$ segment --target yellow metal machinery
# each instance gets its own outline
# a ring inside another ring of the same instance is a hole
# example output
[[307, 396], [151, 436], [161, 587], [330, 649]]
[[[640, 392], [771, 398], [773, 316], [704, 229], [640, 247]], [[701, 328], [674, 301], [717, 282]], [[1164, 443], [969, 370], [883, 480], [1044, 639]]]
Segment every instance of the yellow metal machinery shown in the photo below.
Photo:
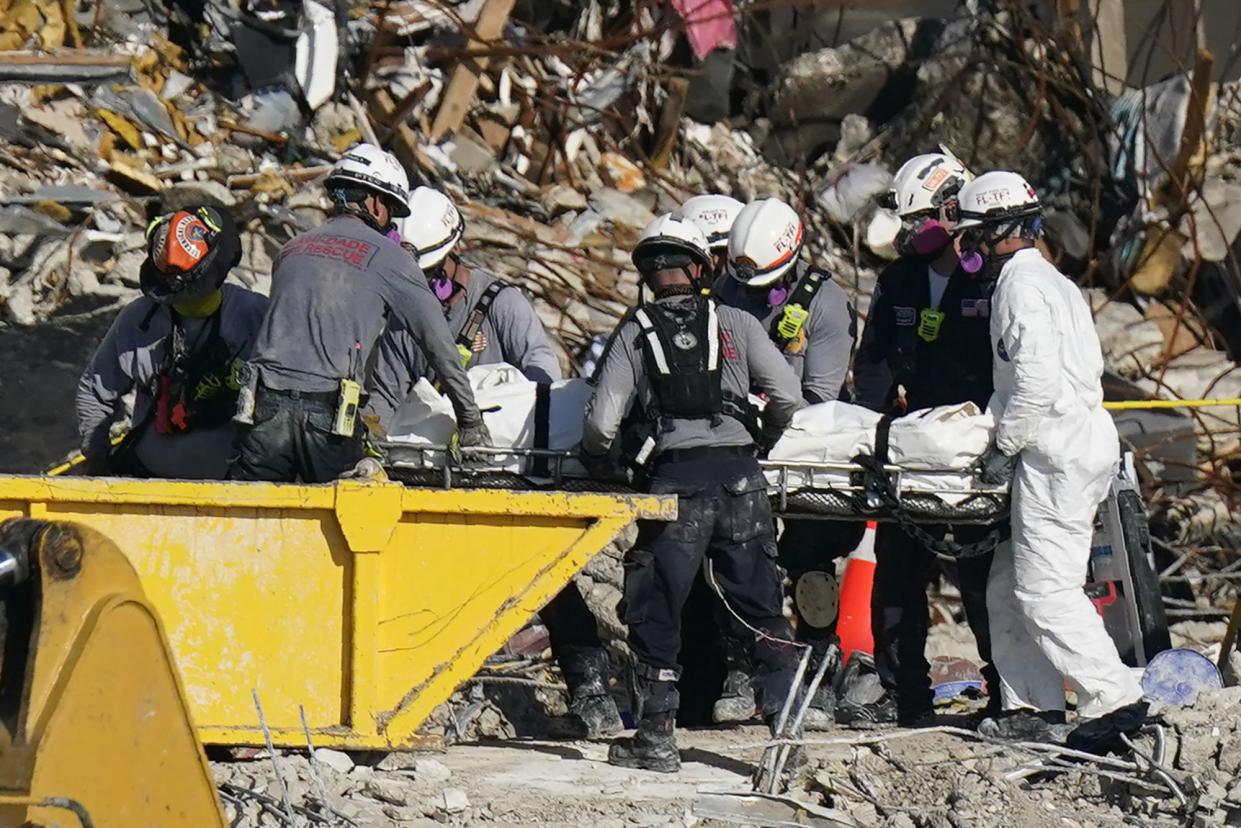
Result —
[[675, 498], [571, 493], [408, 489], [395, 483], [346, 481], [321, 486], [48, 477], [0, 477], [0, 516], [71, 520], [115, 538], [137, 573], [143, 590], [164, 624], [200, 737], [207, 743], [263, 745], [252, 689], [257, 692], [275, 744], [305, 747], [299, 709], [303, 708], [316, 745], [379, 750], [418, 744], [417, 729], [438, 706], [632, 520], [675, 518]]
[[0, 525], [0, 598], [4, 607], [3, 660], [0, 664], [0, 826], [160, 826], [192, 828], [224, 825], [211, 773], [193, 726], [172, 655], [158, 617], [125, 556], [100, 533], [79, 525], [13, 519]]

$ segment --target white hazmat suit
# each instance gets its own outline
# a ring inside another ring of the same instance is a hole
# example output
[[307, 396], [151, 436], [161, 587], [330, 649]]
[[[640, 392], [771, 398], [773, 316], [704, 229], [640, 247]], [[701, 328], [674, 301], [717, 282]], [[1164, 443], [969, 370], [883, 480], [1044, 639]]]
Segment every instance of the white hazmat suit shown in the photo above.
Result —
[[1000, 674], [1004, 709], [1064, 710], [1064, 680], [1077, 694], [1079, 716], [1092, 719], [1139, 700], [1143, 694], [1137, 679], [1123, 662], [1085, 591], [1095, 511], [1105, 497], [1118, 461], [1118, 436], [1110, 416], [1102, 407], [1102, 352], [1088, 307], [1078, 288], [1031, 247], [1015, 253], [1001, 271], [992, 302], [991, 335], [994, 354], [996, 444], [1005, 455], [1021, 454], [1012, 486], [1012, 543], [997, 550], [989, 581], [987, 598], [995, 664]]

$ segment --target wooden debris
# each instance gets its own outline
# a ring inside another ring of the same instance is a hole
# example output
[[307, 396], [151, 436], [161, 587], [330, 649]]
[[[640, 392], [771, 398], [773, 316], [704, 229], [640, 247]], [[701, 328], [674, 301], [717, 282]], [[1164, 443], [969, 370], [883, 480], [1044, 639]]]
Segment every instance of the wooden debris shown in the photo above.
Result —
[[[477, 90], [481, 75], [489, 63], [489, 58], [479, 53], [462, 60], [456, 68], [447, 87], [428, 136], [431, 142], [438, 143], [444, 136], [457, 130], [463, 122]], [[478, 18], [470, 45], [470, 51], [478, 51], [486, 47], [486, 42], [498, 38], [515, 4], [515, 0], [487, 0]]]
[[[311, 167], [284, 169], [277, 176], [289, 182], [302, 183], [325, 177], [332, 168], [331, 164]], [[256, 174], [233, 175], [228, 177], [227, 184], [231, 189], [252, 189], [272, 173], [265, 172]]]
[[109, 179], [124, 191], [133, 195], [150, 195], [157, 194], [163, 190], [165, 185], [159, 178], [135, 167], [120, 159], [114, 158], [109, 167]]
[[605, 183], [622, 192], [633, 192], [646, 186], [646, 177], [638, 166], [620, 154], [613, 152], [604, 152], [601, 158], [599, 169], [600, 174]]
[[651, 165], [655, 170], [663, 170], [668, 167], [680, 128], [689, 90], [689, 81], [683, 78], [672, 78], [668, 85], [668, 97], [661, 111], [652, 154]]
[[126, 143], [131, 150], [137, 151], [142, 149], [142, 143], [141, 130], [125, 117], [110, 110], [100, 108], [96, 110], [97, 116], [119, 137]]

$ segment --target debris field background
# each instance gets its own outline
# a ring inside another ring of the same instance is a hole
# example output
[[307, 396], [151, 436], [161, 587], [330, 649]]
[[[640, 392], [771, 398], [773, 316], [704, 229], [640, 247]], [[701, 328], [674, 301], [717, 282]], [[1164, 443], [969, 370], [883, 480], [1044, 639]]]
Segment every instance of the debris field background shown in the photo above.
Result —
[[[900, 160], [944, 143], [976, 171], [1009, 167], [1031, 179], [1048, 205], [1046, 253], [1087, 290], [1105, 350], [1112, 398], [1241, 398], [1241, 269], [1236, 258], [1241, 211], [1241, 8], [1229, 0], [980, 0], [847, 4], [832, 2], [411, 0], [343, 3], [344, 33], [332, 98], [304, 117], [247, 88], [227, 28], [229, 1], [211, 0], [202, 22], [187, 21], [179, 5], [132, 0], [0, 0], [0, 422], [0, 471], [34, 474], [75, 448], [72, 395], [81, 368], [118, 309], [136, 296], [146, 221], [160, 212], [205, 200], [231, 208], [244, 232], [238, 283], [265, 292], [279, 246], [327, 215], [321, 177], [344, 149], [362, 139], [392, 148], [415, 178], [448, 191], [467, 217], [466, 247], [482, 264], [529, 290], [569, 369], [638, 296], [627, 253], [643, 224], [698, 192], [780, 196], [803, 211], [808, 257], [837, 276], [865, 314], [877, 274], [891, 257], [891, 219], [874, 205]], [[453, 747], [443, 756], [310, 762], [305, 755], [230, 757], [214, 766], [235, 824], [414, 824], [420, 822], [692, 823], [697, 782], [736, 784], [759, 733], [743, 730], [687, 734], [687, 778], [671, 782], [600, 767], [601, 745], [575, 742]], [[1186, 796], [1089, 771], [1017, 778], [1031, 757], [949, 734], [811, 747], [811, 768], [794, 793], [866, 825], [1219, 824], [1238, 818], [1241, 723], [1235, 689], [1173, 723], [1177, 743], [1164, 762]], [[1241, 578], [1234, 475], [1241, 449], [1241, 410], [1224, 407], [1125, 416], [1121, 429], [1138, 452], [1175, 639], [1212, 655]], [[565, 701], [536, 641], [500, 671], [529, 682], [466, 687], [436, 718], [430, 730], [457, 743], [544, 735]], [[579, 578], [619, 663], [626, 657], [615, 606], [626, 537]], [[932, 653], [972, 657], [954, 590], [946, 580], [935, 593]], [[278, 788], [281, 774], [302, 810], [290, 816]]]

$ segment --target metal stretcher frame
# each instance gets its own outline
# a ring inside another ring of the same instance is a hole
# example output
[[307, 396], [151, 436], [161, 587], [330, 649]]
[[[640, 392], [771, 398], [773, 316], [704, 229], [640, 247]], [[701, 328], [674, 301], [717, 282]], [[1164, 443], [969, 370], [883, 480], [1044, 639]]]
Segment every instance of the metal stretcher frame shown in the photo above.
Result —
[[[445, 462], [449, 457], [448, 446], [386, 441], [378, 445], [385, 455], [385, 465], [395, 477], [412, 485], [458, 488], [492, 487], [581, 491], [632, 492], [632, 488], [618, 481], [603, 481], [564, 474], [564, 462], [576, 458], [571, 451], [508, 447], [475, 447], [459, 449], [462, 463]], [[769, 478], [776, 471], [775, 490], [770, 497], [774, 516], [814, 520], [895, 520], [890, 507], [864, 482], [867, 469], [856, 463], [763, 460], [759, 462]], [[947, 504], [933, 491], [906, 488], [904, 478], [912, 471], [887, 463], [881, 468], [888, 474], [907, 520], [930, 524], [987, 525], [1003, 519], [1008, 515], [1008, 491], [994, 487], [951, 488], [944, 493], [966, 498], [958, 505]], [[791, 474], [813, 475], [824, 472], [849, 476], [849, 483], [825, 489], [806, 486], [790, 487]], [[520, 458], [528, 466], [538, 461], [546, 462], [546, 473], [515, 472], [497, 458]], [[960, 477], [960, 469], [936, 471], [917, 470], [919, 478]]]

